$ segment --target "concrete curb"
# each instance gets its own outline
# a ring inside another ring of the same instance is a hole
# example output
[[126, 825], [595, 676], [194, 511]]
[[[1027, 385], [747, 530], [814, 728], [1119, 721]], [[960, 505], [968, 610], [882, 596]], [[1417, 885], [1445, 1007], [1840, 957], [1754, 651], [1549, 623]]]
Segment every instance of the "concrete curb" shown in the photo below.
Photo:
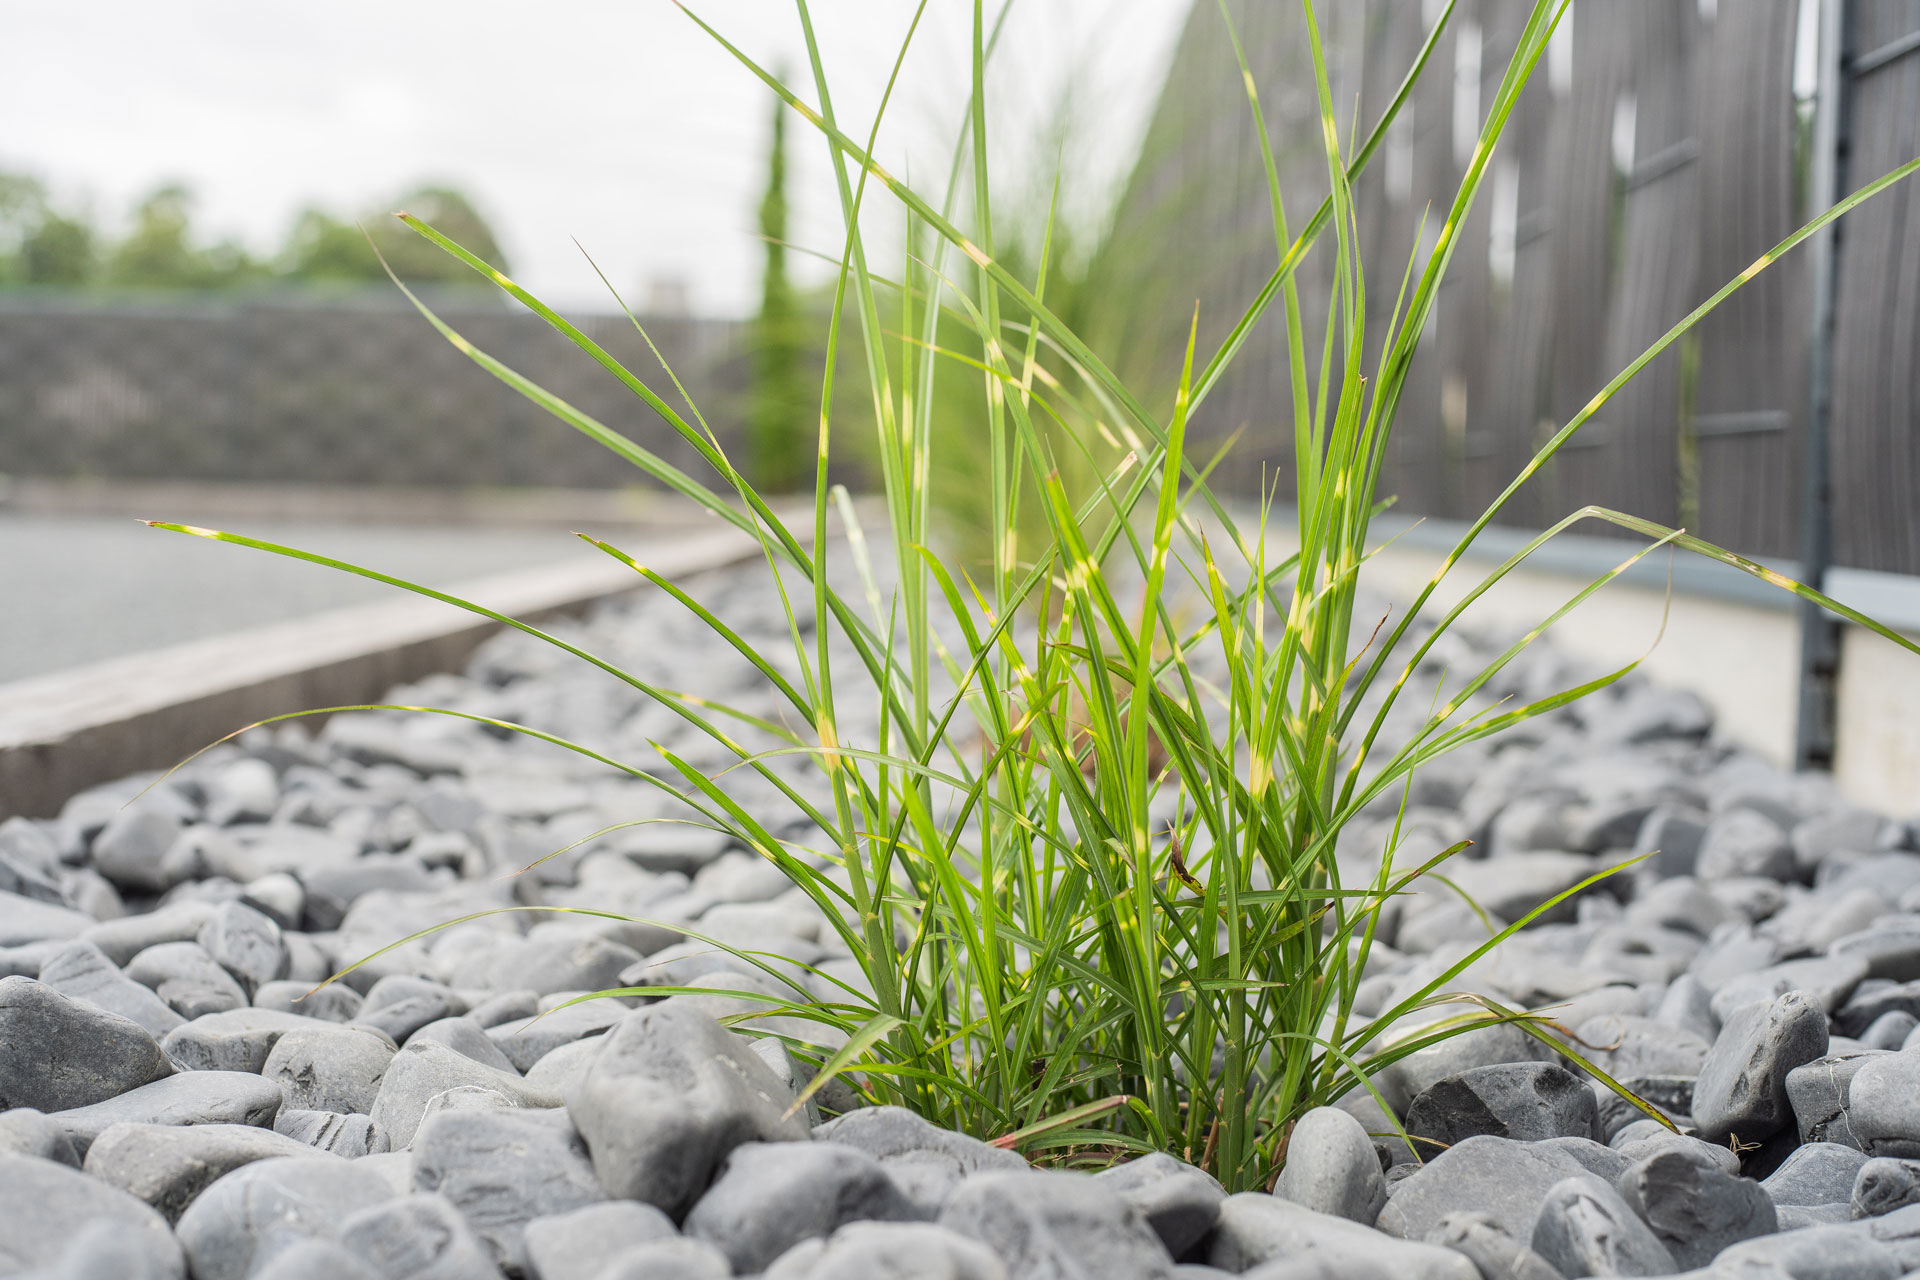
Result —
[[[0, 685], [0, 815], [51, 816], [76, 791], [135, 771], [170, 767], [188, 754], [247, 724], [295, 710], [372, 702], [394, 685], [458, 667], [499, 625], [439, 601], [406, 595], [390, 602], [340, 609], [301, 619], [123, 657]], [[645, 583], [624, 565], [610, 559], [515, 572], [469, 582], [450, 592], [527, 622], [572, 612]], [[646, 550], [644, 562], [670, 578], [724, 566], [759, 553], [759, 543], [734, 529], [667, 540]]]

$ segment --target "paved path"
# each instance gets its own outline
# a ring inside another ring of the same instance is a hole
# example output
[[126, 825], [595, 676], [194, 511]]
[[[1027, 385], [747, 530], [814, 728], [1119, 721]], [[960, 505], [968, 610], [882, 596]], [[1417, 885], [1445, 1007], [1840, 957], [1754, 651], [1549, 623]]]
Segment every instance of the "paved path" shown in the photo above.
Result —
[[[399, 596], [395, 589], [329, 569], [241, 547], [155, 530], [123, 517], [0, 516], [0, 682], [236, 629], [291, 619], [337, 607]], [[600, 557], [562, 530], [281, 523], [252, 520], [230, 524], [232, 530], [325, 554], [444, 589], [464, 581], [547, 563]]]

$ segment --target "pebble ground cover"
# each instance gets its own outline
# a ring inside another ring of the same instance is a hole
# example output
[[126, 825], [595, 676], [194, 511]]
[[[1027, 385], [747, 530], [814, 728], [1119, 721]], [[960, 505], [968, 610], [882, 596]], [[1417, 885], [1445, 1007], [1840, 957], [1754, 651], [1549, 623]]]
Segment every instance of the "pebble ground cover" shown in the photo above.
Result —
[[[1381, 462], [1415, 347], [1496, 141], [1566, 5], [1540, 0], [1521, 33], [1458, 197], [1405, 274], [1393, 325], [1372, 341], [1348, 188], [1424, 68], [1438, 25], [1382, 122], [1348, 151], [1307, 6], [1330, 194], [1294, 235], [1271, 168], [1276, 270], [1218, 353], [1185, 362], [1158, 412], [1045, 306], [1048, 250], [1029, 279], [996, 258], [984, 82], [1002, 28], [974, 5], [972, 96], [946, 195], [930, 200], [884, 169], [837, 121], [808, 22], [812, 101], [733, 52], [829, 146], [848, 234], [831, 315], [810, 529], [787, 524], [706, 430], [542, 303], [416, 218], [408, 223], [573, 340], [694, 449], [714, 476], [693, 477], [506, 368], [419, 307], [477, 365], [759, 543], [765, 564], [687, 586], [647, 571], [641, 601], [550, 633], [514, 622], [470, 669], [332, 716], [318, 736], [262, 725], [173, 771], [76, 796], [58, 821], [0, 828], [0, 1109], [0, 1256], [48, 1275], [692, 1277], [1471, 1276], [1900, 1274], [1916, 1268], [1914, 984], [1920, 984], [1916, 834], [1712, 741], [1702, 708], [1617, 671], [1574, 671], [1534, 642], [1610, 573], [1524, 636], [1483, 641], [1413, 601], [1375, 602], [1359, 589]], [[1289, 338], [1293, 509], [1223, 503], [1185, 430], [1254, 324], [1276, 306]], [[843, 335], [871, 408], [885, 537], [828, 489]], [[980, 454], [992, 546], [976, 564], [940, 553], [929, 477], [954, 448]], [[1634, 374], [1813, 226], [1784, 241], [1626, 368], [1544, 447], [1473, 532]], [[871, 268], [859, 226], [870, 194], [904, 210], [910, 249], [896, 284]], [[1293, 271], [1320, 240], [1335, 283], [1313, 378]], [[1589, 507], [1539, 536], [1595, 517], [1838, 605], [1681, 531]], [[511, 621], [394, 577], [236, 534], [160, 526], [337, 567]], [[974, 414], [955, 423], [931, 394], [941, 362], [979, 378]], [[1910, 164], [1848, 196], [1830, 219], [1913, 171]]]

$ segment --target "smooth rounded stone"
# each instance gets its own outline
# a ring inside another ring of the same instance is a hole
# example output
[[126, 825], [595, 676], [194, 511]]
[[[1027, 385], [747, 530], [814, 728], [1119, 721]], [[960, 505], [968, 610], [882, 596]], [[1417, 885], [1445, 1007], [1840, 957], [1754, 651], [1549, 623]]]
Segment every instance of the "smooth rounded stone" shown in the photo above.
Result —
[[[1692, 1157], [1707, 1160], [1726, 1173], [1736, 1175], [1741, 1172], [1741, 1163], [1737, 1154], [1727, 1147], [1705, 1142], [1697, 1138], [1662, 1129], [1659, 1133], [1622, 1145], [1616, 1152], [1633, 1166], [1668, 1151], [1680, 1151]], [[1610, 1181], [1617, 1180], [1617, 1174]]]
[[1570, 1176], [1590, 1176], [1584, 1166], [1570, 1155], [1545, 1145], [1477, 1135], [1460, 1143], [1424, 1164], [1397, 1184], [1378, 1218], [1378, 1229], [1403, 1239], [1423, 1240], [1446, 1214], [1464, 1209], [1486, 1213], [1500, 1229], [1517, 1239], [1527, 1239], [1547, 1188]]
[[76, 906], [62, 886], [60, 850], [53, 840], [29, 819], [14, 817], [0, 824], [0, 890], [30, 899], [68, 907]]
[[119, 811], [95, 837], [88, 852], [92, 866], [119, 889], [148, 894], [160, 893], [190, 876], [192, 868], [191, 862], [166, 857], [186, 825], [176, 813], [159, 805], [136, 802]]
[[619, 1254], [634, 1247], [675, 1238], [677, 1233], [672, 1220], [651, 1205], [625, 1200], [603, 1201], [565, 1212], [544, 1214], [524, 1224], [520, 1267], [528, 1280], [595, 1280]]
[[1811, 1206], [1793, 1205], [1777, 1205], [1777, 1216], [1781, 1232], [1795, 1231], [1810, 1227], [1845, 1223], [1850, 1221], [1849, 1206], [1843, 1203]]
[[533, 1219], [576, 1209], [605, 1200], [584, 1143], [563, 1112], [450, 1110], [429, 1117], [421, 1124], [413, 1143], [414, 1187], [446, 1196], [478, 1234], [496, 1263], [509, 1264], [520, 1256], [524, 1228]]
[[[1258, 1193], [1243, 1193], [1227, 1197], [1220, 1207], [1219, 1221], [1206, 1243], [1206, 1262], [1227, 1272], [1259, 1274], [1266, 1263], [1315, 1266], [1319, 1274], [1362, 1280], [1478, 1280], [1480, 1273], [1473, 1260], [1450, 1248], [1391, 1236], [1346, 1218], [1320, 1213], [1287, 1200]], [[1100, 1275], [1098, 1269], [1063, 1274]], [[1014, 1275], [1034, 1274], [1014, 1268]]]
[[449, 1017], [462, 1015], [466, 1006], [451, 989], [421, 991], [378, 1002], [370, 994], [351, 1024], [380, 1031], [399, 1044], [405, 1044], [414, 1033], [422, 1027]]
[[[131, 1247], [119, 1255], [138, 1258], [148, 1265], [148, 1273], [170, 1280], [182, 1280], [186, 1272], [180, 1249], [162, 1216], [137, 1198], [65, 1165], [29, 1156], [0, 1155], [0, 1264], [0, 1274], [14, 1275], [38, 1267], [56, 1268], [66, 1263], [68, 1249], [83, 1232], [104, 1230]], [[138, 1273], [121, 1272], [114, 1279]]]
[[1173, 1260], [1140, 1211], [1114, 1191], [1083, 1175], [1054, 1171], [982, 1172], [965, 1179], [949, 1198], [938, 1219], [938, 1225], [981, 1242], [999, 1256], [1012, 1276], [1096, 1276], [1110, 1280], [1159, 1279], [1169, 1275]]
[[0, 979], [0, 1110], [28, 1106], [50, 1114], [97, 1103], [167, 1076], [174, 1070], [153, 1035], [138, 1024], [84, 1001], [74, 1000], [35, 979], [17, 976]]
[[1718, 1033], [1720, 1020], [1712, 1011], [1712, 995], [1694, 975], [1683, 973], [1674, 978], [1650, 1015], [1655, 1021], [1664, 1023], [1698, 1038], [1704, 1046], [1711, 1043]]
[[1863, 1159], [1857, 1170], [1854, 1183], [1848, 1193], [1849, 1215], [1854, 1219], [1878, 1217], [1920, 1202], [1920, 1161], [1881, 1157]]
[[242, 903], [263, 913], [285, 932], [297, 929], [301, 923], [304, 892], [299, 881], [288, 872], [273, 872], [245, 884], [240, 899]]
[[1867, 963], [1870, 976], [1902, 983], [1920, 980], [1920, 914], [1908, 913], [1881, 917], [1866, 929], [1835, 939], [1828, 947], [1829, 956], [1854, 956]]
[[1830, 1141], [1859, 1149], [1861, 1139], [1853, 1132], [1849, 1112], [1849, 1090], [1854, 1075], [1871, 1060], [1885, 1054], [1864, 1051], [1826, 1055], [1789, 1072], [1786, 1081], [1790, 1104], [1794, 1112], [1802, 1142]]
[[1658, 929], [1666, 933], [1683, 933], [1692, 936], [1693, 951], [1697, 951], [1701, 940], [1709, 937], [1718, 928], [1735, 920], [1731, 909], [1696, 878], [1686, 873], [1645, 886], [1628, 906], [1624, 918], [1630, 924]]
[[707, 1242], [683, 1238], [661, 1241], [631, 1246], [618, 1255], [597, 1275], [596, 1280], [728, 1280], [732, 1273], [724, 1254]]
[[1920, 1025], [1920, 1019], [1905, 1010], [1892, 1010], [1878, 1017], [1859, 1037], [1860, 1043], [1870, 1049], [1898, 1051], [1905, 1045], [1908, 1039]]
[[538, 994], [524, 987], [501, 992], [474, 1006], [468, 1013], [483, 1029], [490, 1029], [512, 1021], [531, 1018], [538, 1012]]
[[1426, 1243], [1442, 1246], [1466, 1256], [1487, 1280], [1565, 1280], [1560, 1272], [1526, 1245], [1503, 1232], [1487, 1215], [1471, 1212], [1457, 1212], [1444, 1216], [1426, 1238]]
[[249, 1007], [206, 1015], [179, 1026], [162, 1041], [163, 1048], [176, 1063], [186, 1070], [260, 1072], [280, 1039], [286, 1034], [317, 1029], [332, 1030], [334, 1025], [297, 1014]]
[[[1593, 857], [1582, 854], [1554, 851], [1534, 851], [1498, 855], [1483, 859], [1454, 859], [1446, 867], [1448, 877], [1485, 912], [1505, 921], [1518, 921], [1602, 869]], [[1544, 912], [1536, 921], [1546, 924], [1574, 917], [1575, 898], [1569, 898]]]
[[1760, 1183], [1727, 1172], [1710, 1159], [1679, 1149], [1669, 1149], [1637, 1164], [1620, 1177], [1615, 1185], [1625, 1203], [1654, 1233], [1681, 1267], [1705, 1266], [1724, 1248], [1736, 1242], [1777, 1231], [1775, 1203]]
[[79, 936], [99, 947], [114, 964], [125, 965], [140, 952], [152, 946], [170, 942], [192, 941], [214, 912], [213, 904], [197, 901], [183, 901], [160, 907], [153, 911], [94, 923]]
[[381, 1280], [360, 1258], [332, 1240], [309, 1239], [301, 1241], [275, 1254], [264, 1266], [252, 1273], [251, 1280]]
[[1596, 1099], [1596, 1131], [1609, 1145], [1625, 1127], [1647, 1119], [1664, 1130], [1668, 1127], [1651, 1118], [1638, 1103], [1647, 1103], [1674, 1125], [1691, 1128], [1692, 1100], [1695, 1078], [1691, 1076], [1657, 1076], [1625, 1075], [1614, 1079], [1634, 1096], [1631, 1100], [1595, 1080], [1590, 1086]]
[[560, 1097], [531, 1088], [517, 1075], [489, 1067], [434, 1041], [424, 1041], [404, 1047], [390, 1059], [370, 1113], [375, 1125], [386, 1134], [395, 1150], [409, 1146], [433, 1096], [461, 1086], [476, 1086], [497, 1092], [519, 1107], [549, 1108], [564, 1105]]
[[1772, 965], [1780, 960], [1783, 948], [1777, 940], [1754, 931], [1750, 923], [1743, 921], [1730, 921], [1714, 928], [1705, 944], [1689, 963], [1687, 970], [1711, 991], [1717, 991], [1720, 986], [1737, 977]]
[[83, 1171], [107, 1184], [116, 1186], [155, 1208], [171, 1223], [215, 1180], [243, 1164], [276, 1157], [321, 1158], [323, 1153], [276, 1132], [245, 1125], [219, 1124], [184, 1126], [122, 1123], [109, 1126], [90, 1144]]
[[1610, 1182], [1615, 1180], [1631, 1166], [1633, 1161], [1624, 1154], [1591, 1139], [1573, 1136], [1542, 1139], [1535, 1145], [1570, 1156], [1586, 1170]]
[[1920, 1157], [1920, 1052], [1904, 1051], [1872, 1058], [1856, 1071], [1848, 1087], [1846, 1111], [1851, 1130], [1862, 1151], [1874, 1156]]
[[1160, 1151], [1108, 1168], [1094, 1177], [1142, 1212], [1171, 1255], [1178, 1258], [1199, 1242], [1217, 1221], [1219, 1208], [1227, 1193], [1211, 1174]]
[[760, 1271], [801, 1240], [826, 1236], [850, 1221], [911, 1221], [919, 1215], [877, 1161], [862, 1150], [830, 1142], [745, 1143], [728, 1154], [714, 1181], [689, 1212], [684, 1223], [685, 1234], [711, 1243], [725, 1254], [737, 1273]]
[[0, 1113], [0, 1155], [31, 1156], [78, 1168], [82, 1160], [62, 1127], [48, 1115], [34, 1108], [20, 1107]]
[[[883, 1223], [862, 1222], [845, 1225], [827, 1239], [803, 1241], [768, 1268], [764, 1280], [900, 1280], [1007, 1280], [1007, 1271], [998, 1257], [983, 1244], [931, 1223]], [[1169, 1273], [1177, 1277], [1187, 1274], [1181, 1267]]]
[[1724, 1022], [1739, 1005], [1760, 1001], [1769, 1001], [1789, 991], [1800, 991], [1812, 995], [1823, 1011], [1830, 1014], [1842, 1007], [1858, 985], [1868, 976], [1866, 963], [1857, 957], [1835, 956], [1789, 960], [1752, 973], [1731, 978], [1714, 993], [1710, 1006], [1715, 1016]]
[[602, 1035], [633, 1010], [614, 999], [592, 1000], [543, 1013], [504, 1021], [486, 1030], [486, 1036], [515, 1068], [524, 1073], [555, 1050], [579, 1040]]
[[51, 955], [60, 948], [63, 940], [49, 940], [8, 947], [0, 947], [0, 978], [18, 976], [36, 979], [40, 968]]
[[1865, 1154], [1851, 1147], [1829, 1142], [1810, 1142], [1799, 1147], [1761, 1184], [1777, 1206], [1811, 1206], [1845, 1203], [1852, 1195], [1860, 1169], [1869, 1160]]
[[409, 1037], [408, 1043], [425, 1040], [442, 1044], [476, 1061], [499, 1070], [522, 1074], [515, 1065], [487, 1035], [484, 1029], [468, 1016], [442, 1019], [426, 1025]]
[[387, 1069], [397, 1050], [385, 1036], [369, 1029], [317, 1022], [281, 1035], [261, 1066], [261, 1075], [280, 1089], [286, 1107], [293, 1109], [371, 1114]]
[[236, 900], [220, 904], [194, 939], [223, 967], [250, 991], [265, 983], [285, 976], [288, 957], [280, 927], [265, 914], [242, 902]]
[[1816, 1225], [1738, 1244], [1721, 1253], [1707, 1277], [1714, 1280], [1722, 1277], [1787, 1277], [1791, 1280], [1894, 1280], [1905, 1272], [1895, 1251], [1854, 1227], [1834, 1225]]
[[211, 1183], [182, 1215], [175, 1230], [195, 1280], [245, 1280], [276, 1254], [306, 1239], [333, 1239], [342, 1220], [361, 1210], [386, 1203], [394, 1197], [383, 1178], [346, 1160], [275, 1158], [246, 1164]]
[[319, 1150], [350, 1159], [386, 1152], [387, 1148], [386, 1136], [376, 1132], [371, 1118], [365, 1115], [315, 1110], [283, 1108], [274, 1121], [274, 1132]]
[[1532, 1141], [1561, 1137], [1591, 1138], [1595, 1132], [1595, 1099], [1592, 1091], [1582, 1080], [1555, 1063], [1529, 1062], [1478, 1067], [1438, 1081], [1412, 1101], [1403, 1121], [1409, 1137], [1426, 1140], [1415, 1147], [1425, 1155], [1451, 1146], [1468, 1137], [1483, 1134]]
[[691, 875], [718, 859], [734, 844], [726, 833], [680, 821], [650, 821], [640, 826], [627, 828], [612, 838], [612, 847], [637, 867], [651, 872], [679, 872]]
[[679, 1219], [707, 1187], [727, 1154], [744, 1142], [806, 1141], [810, 1134], [802, 1116], [787, 1114], [794, 1098], [761, 1059], [712, 1018], [670, 999], [632, 1011], [603, 1038], [600, 1049], [566, 1106], [590, 1150], [598, 1177], [609, 1195], [651, 1203]]
[[419, 858], [406, 855], [367, 855], [342, 864], [294, 869], [304, 890], [303, 923], [309, 930], [337, 930], [353, 903], [365, 894], [380, 890], [404, 892], [427, 892], [444, 886], [445, 880], [432, 874]]
[[[542, 1056], [526, 1071], [525, 1078], [529, 1087], [564, 1098], [571, 1098], [599, 1050], [599, 1037], [590, 1037], [563, 1045]], [[788, 1087], [796, 1092], [805, 1085], [786, 1081]], [[815, 1112], [809, 1111], [810, 1124]], [[810, 1106], [815, 1100], [809, 1099]]]
[[237, 760], [213, 773], [206, 781], [206, 810], [208, 819], [216, 825], [227, 826], [239, 822], [264, 822], [272, 817], [279, 804], [280, 784], [272, 765], [263, 760], [249, 757]]
[[1786, 832], [1770, 818], [1749, 808], [1737, 808], [1721, 813], [1711, 821], [1700, 843], [1695, 870], [1701, 879], [1710, 881], [1735, 876], [1757, 876], [1780, 881], [1796, 880], [1801, 873]]
[[617, 987], [620, 972], [641, 959], [637, 951], [584, 930], [571, 928], [539, 936], [532, 936], [501, 953], [481, 976], [481, 985], [498, 988], [526, 988], [541, 994], [560, 991], [599, 990]]
[[184, 1019], [243, 1007], [248, 1003], [245, 991], [203, 948], [192, 942], [161, 943], [139, 952], [125, 967], [125, 976], [146, 987]]
[[1679, 1269], [1666, 1246], [1606, 1182], [1585, 1173], [1555, 1183], [1542, 1199], [1530, 1238], [1530, 1248], [1566, 1276], [1661, 1276]]
[[1861, 985], [1847, 1002], [1833, 1014], [1833, 1025], [1840, 1034], [1862, 1036], [1878, 1021], [1891, 1013], [1902, 1013], [1912, 1016], [1920, 1015], [1920, 981], [1894, 983], [1881, 979], [1870, 979]]
[[135, 1022], [157, 1037], [164, 1036], [185, 1021], [149, 988], [132, 979], [115, 966], [96, 945], [75, 939], [51, 954], [40, 968], [40, 981], [67, 996], [83, 1000]]
[[1442, 1079], [1478, 1067], [1509, 1063], [1547, 1060], [1552, 1051], [1535, 1038], [1511, 1023], [1501, 1023], [1468, 1030], [1416, 1051], [1379, 1070], [1371, 1079], [1389, 1106], [1403, 1114], [1414, 1098]]
[[934, 1219], [961, 1180], [977, 1173], [1024, 1171], [1029, 1165], [1019, 1154], [933, 1125], [914, 1112], [895, 1106], [859, 1107], [813, 1130], [813, 1140], [839, 1143], [865, 1151], [879, 1161], [923, 1218]]
[[60, 1111], [53, 1115], [84, 1159], [90, 1144], [109, 1127], [122, 1122], [174, 1126], [209, 1124], [234, 1124], [270, 1128], [282, 1104], [278, 1088], [254, 1074], [223, 1071], [189, 1071], [169, 1076], [88, 1106]]
[[1301, 1115], [1289, 1140], [1286, 1162], [1274, 1183], [1273, 1194], [1310, 1209], [1372, 1226], [1388, 1198], [1376, 1147], [1359, 1120], [1338, 1107], [1316, 1107]]
[[10, 1273], [18, 1280], [169, 1280], [180, 1275], [183, 1264], [178, 1246], [169, 1240], [167, 1248], [147, 1235], [126, 1235], [107, 1219], [88, 1221], [65, 1245], [56, 1263], [30, 1272]]
[[1744, 1143], [1758, 1143], [1794, 1121], [1784, 1081], [1790, 1071], [1822, 1057], [1828, 1051], [1828, 1026], [1825, 1012], [1812, 996], [1793, 990], [1766, 1004], [1749, 1004], [1731, 1013], [1701, 1069], [1694, 1091], [1693, 1118], [1699, 1133], [1709, 1141], [1724, 1142], [1736, 1136]]
[[1662, 804], [1649, 811], [1637, 830], [1632, 847], [1636, 856], [1649, 855], [1655, 872], [1662, 877], [1690, 876], [1694, 870], [1700, 845], [1707, 830], [1703, 815], [1675, 804]]
[[443, 1196], [418, 1193], [358, 1211], [339, 1225], [338, 1242], [384, 1280], [500, 1280], [501, 1274], [482, 1243], [454, 1205]]
[[314, 989], [309, 983], [289, 980], [277, 980], [263, 985], [253, 993], [252, 1007], [292, 1013], [328, 1022], [345, 1023], [352, 1021], [359, 1014], [364, 998], [350, 987], [337, 983]]

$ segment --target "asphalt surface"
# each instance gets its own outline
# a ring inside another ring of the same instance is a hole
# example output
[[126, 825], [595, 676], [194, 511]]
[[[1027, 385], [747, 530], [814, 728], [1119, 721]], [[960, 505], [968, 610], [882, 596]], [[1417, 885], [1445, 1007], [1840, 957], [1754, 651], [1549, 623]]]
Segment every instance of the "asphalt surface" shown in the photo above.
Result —
[[[0, 683], [242, 628], [275, 623], [343, 606], [401, 598], [396, 589], [331, 569], [251, 549], [149, 528], [130, 518], [0, 515]], [[442, 589], [493, 574], [601, 555], [561, 530], [248, 522], [231, 526], [233, 531], [349, 561]]]

